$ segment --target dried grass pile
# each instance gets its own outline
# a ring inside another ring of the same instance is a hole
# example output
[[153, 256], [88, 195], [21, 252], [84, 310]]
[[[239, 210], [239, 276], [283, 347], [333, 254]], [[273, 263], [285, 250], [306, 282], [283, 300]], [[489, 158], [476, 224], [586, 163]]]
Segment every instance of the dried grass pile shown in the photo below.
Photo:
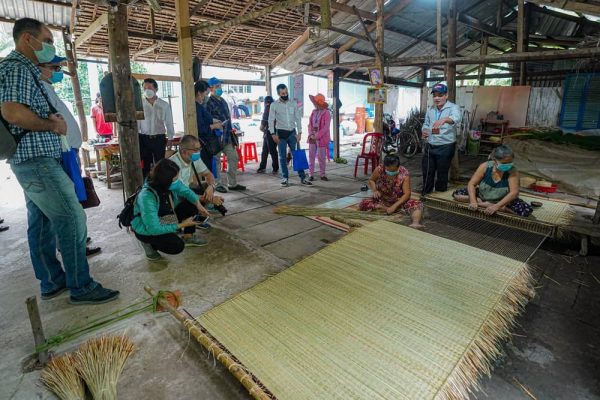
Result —
[[42, 373], [41, 378], [43, 384], [61, 400], [81, 400], [85, 399], [85, 388], [84, 383], [75, 367], [74, 362], [75, 358], [73, 354], [66, 354], [62, 356], [54, 358], [49, 362], [46, 368]]

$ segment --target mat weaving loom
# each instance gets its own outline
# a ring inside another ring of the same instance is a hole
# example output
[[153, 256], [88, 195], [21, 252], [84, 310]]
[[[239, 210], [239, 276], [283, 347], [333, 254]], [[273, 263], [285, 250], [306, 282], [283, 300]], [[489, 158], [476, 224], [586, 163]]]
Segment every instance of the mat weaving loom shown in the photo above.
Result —
[[[357, 230], [277, 275], [205, 313], [192, 324], [182, 321], [195, 336], [199, 327], [216, 340], [207, 346], [204, 332], [199, 340], [247, 387], [255, 398], [302, 399], [466, 399], [475, 388], [479, 375], [490, 373], [490, 363], [500, 352], [500, 342], [508, 337], [515, 318], [532, 295], [528, 268], [524, 263], [386, 221], [375, 221]], [[248, 383], [249, 374], [262, 384]]]
[[[455, 201], [452, 196], [453, 190], [449, 190], [445, 192], [437, 192], [427, 195], [425, 203], [427, 207], [488, 221], [495, 224], [505, 225], [519, 230], [551, 236], [559, 236], [561, 233], [561, 226], [568, 225], [573, 217], [574, 213], [571, 207], [565, 203], [552, 201], [547, 199], [542, 200], [542, 206], [534, 209], [533, 214], [526, 218], [511, 214], [500, 212], [493, 215], [487, 215], [481, 210], [473, 211], [468, 208], [468, 204]], [[521, 199], [529, 203], [532, 201], [540, 201], [540, 198], [526, 195], [519, 195]]]

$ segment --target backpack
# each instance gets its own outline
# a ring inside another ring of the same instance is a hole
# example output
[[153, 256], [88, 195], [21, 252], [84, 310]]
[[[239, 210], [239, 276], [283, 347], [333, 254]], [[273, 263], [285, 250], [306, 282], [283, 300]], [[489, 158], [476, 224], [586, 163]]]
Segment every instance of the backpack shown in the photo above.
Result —
[[[141, 215], [140, 213], [136, 214], [134, 213], [134, 209], [137, 197], [142, 190], [144, 186], [140, 186], [129, 198], [127, 198], [124, 204], [124, 207], [117, 217], [119, 228], [121, 229], [125, 226], [129, 232], [131, 225], [132, 221], [137, 217]], [[155, 195], [158, 201], [158, 196], [154, 190], [150, 189]]]

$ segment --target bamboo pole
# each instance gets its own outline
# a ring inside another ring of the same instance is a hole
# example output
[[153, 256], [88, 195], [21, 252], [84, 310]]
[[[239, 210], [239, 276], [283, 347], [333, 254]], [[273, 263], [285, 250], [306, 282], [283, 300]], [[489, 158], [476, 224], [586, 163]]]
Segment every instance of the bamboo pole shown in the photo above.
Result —
[[127, 29], [128, 23], [126, 4], [120, 4], [116, 9], [108, 11], [108, 32], [110, 64], [113, 75], [113, 82], [117, 120], [117, 125], [120, 147], [123, 182], [126, 197], [131, 196], [143, 182], [140, 158], [139, 142], [130, 63]]
[[[260, 18], [266, 15], [298, 6], [305, 3], [309, 3], [311, 0], [286, 0], [277, 2], [271, 5], [255, 11], [253, 11], [247, 14], [236, 17], [224, 22], [211, 25], [201, 25], [191, 28], [192, 34], [197, 35], [221, 29], [227, 28]], [[183, 2], [187, 4], [187, 0]], [[183, 0], [176, 0], [179, 1]]]
[[[79, 121], [82, 138], [83, 143], [88, 141], [88, 131], [87, 122], [83, 105], [80, 83], [77, 72], [76, 53], [68, 32], [63, 29], [63, 39], [67, 61], [67, 64], [72, 83], [75, 103]], [[84, 168], [88, 168], [90, 165], [89, 152], [82, 151]]]
[[[332, 90], [333, 127], [334, 141], [334, 158], [340, 158], [340, 124], [339, 120], [340, 116], [339, 103], [340, 92], [339, 88], [340, 84], [340, 73], [336, 68], [331, 73], [332, 75], [331, 79], [333, 80], [332, 85], [333, 85]], [[338, 52], [335, 48], [333, 51], [333, 58], [334, 62], [339, 62], [339, 56]]]
[[[382, 55], [384, 51], [384, 0], [376, 0], [377, 17], [376, 28], [376, 47], [378, 56], [376, 60], [376, 66], [380, 71], [380, 76], [384, 78], [384, 62]], [[383, 133], [383, 104], [375, 104], [375, 109], [374, 128], [375, 132]]]
[[[158, 304], [167, 311], [181, 323], [199, 343], [211, 353], [217, 360], [223, 364], [236, 379], [238, 379], [254, 398], [258, 400], [270, 400], [272, 397], [268, 395], [262, 387], [256, 381], [256, 380], [238, 360], [234, 359], [230, 353], [224, 350], [222, 345], [215, 340], [198, 322], [190, 318], [174, 307], [166, 300], [159, 296], [158, 299]], [[145, 286], [144, 290], [153, 297], [159, 293], [150, 286]]]
[[[457, 7], [456, 0], [448, 0], [448, 32], [447, 55], [448, 59], [456, 58], [457, 28]], [[456, 102], [456, 63], [448, 62], [446, 65], [448, 92], [448, 100], [452, 102]], [[459, 177], [459, 163], [458, 146], [455, 146], [455, 151], [451, 162], [450, 175], [452, 180], [457, 180]]]
[[[517, 28], [517, 52], [522, 53], [526, 51], [524, 47], [525, 41], [525, 4], [524, 0], [518, 0], [518, 5]], [[519, 67], [519, 85], [525, 85], [525, 69], [526, 67], [524, 62], [520, 62]]]

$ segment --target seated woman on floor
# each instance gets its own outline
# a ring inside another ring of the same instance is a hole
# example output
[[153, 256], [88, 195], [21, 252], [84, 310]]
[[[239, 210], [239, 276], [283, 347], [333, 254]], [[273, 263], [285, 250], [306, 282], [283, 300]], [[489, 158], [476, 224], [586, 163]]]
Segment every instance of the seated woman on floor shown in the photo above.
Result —
[[394, 154], [387, 154], [384, 159], [383, 165], [379, 165], [375, 170], [369, 179], [368, 184], [373, 194], [373, 198], [363, 200], [359, 205], [360, 211], [384, 211], [388, 214], [392, 214], [398, 211], [411, 215], [412, 222], [410, 226], [416, 228], [422, 228], [421, 222], [423, 211], [423, 205], [421, 201], [411, 199], [411, 192], [409, 174], [408, 170], [400, 165], [400, 159], [398, 155]]
[[493, 150], [490, 160], [480, 165], [470, 180], [467, 188], [459, 189], [453, 193], [454, 199], [461, 202], [469, 203], [469, 208], [473, 210], [483, 207], [485, 213], [491, 215], [499, 211], [516, 214], [527, 218], [533, 211], [532, 206], [519, 198], [519, 174], [513, 163], [514, 157], [512, 149], [505, 145], [500, 145]]
[[181, 229], [190, 228], [201, 228], [202, 223], [194, 220], [195, 215], [208, 216], [208, 212], [201, 204], [197, 195], [179, 179], [179, 166], [169, 159], [161, 159], [152, 169], [142, 189], [135, 200], [134, 215], [131, 225], [136, 237], [142, 244], [148, 259], [155, 260], [161, 257], [158, 251], [168, 254], [178, 254], [182, 252], [185, 246], [202, 246], [207, 244], [204, 240], [193, 234], [185, 234], [183, 239], [177, 234]]

